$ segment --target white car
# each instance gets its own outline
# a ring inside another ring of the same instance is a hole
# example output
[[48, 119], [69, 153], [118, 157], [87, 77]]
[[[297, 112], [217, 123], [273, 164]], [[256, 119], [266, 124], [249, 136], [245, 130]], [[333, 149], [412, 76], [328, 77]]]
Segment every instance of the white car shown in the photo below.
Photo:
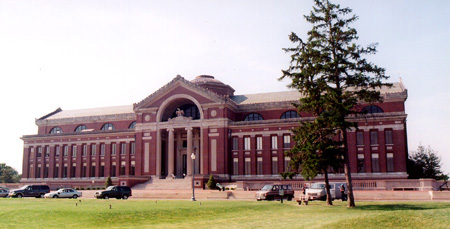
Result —
[[77, 198], [82, 196], [82, 192], [80, 192], [74, 189], [70, 188], [63, 188], [46, 194], [45, 194], [44, 198], [70, 198], [77, 199]]

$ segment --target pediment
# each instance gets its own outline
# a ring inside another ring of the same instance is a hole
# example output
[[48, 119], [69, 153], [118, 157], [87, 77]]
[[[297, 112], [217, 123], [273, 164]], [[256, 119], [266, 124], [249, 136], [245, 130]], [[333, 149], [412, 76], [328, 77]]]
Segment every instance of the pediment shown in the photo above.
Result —
[[138, 103], [135, 103], [133, 106], [135, 111], [145, 109], [158, 108], [162, 104], [168, 99], [175, 96], [178, 97], [183, 97], [192, 98], [196, 100], [201, 104], [220, 103], [224, 103], [228, 100], [225, 96], [219, 95], [205, 88], [199, 86], [189, 81], [179, 75], [171, 81]]

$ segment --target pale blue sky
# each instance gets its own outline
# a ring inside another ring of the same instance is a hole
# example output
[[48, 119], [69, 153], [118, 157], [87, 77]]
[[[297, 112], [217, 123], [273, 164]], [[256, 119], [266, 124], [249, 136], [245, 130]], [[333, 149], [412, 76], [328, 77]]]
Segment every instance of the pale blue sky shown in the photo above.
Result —
[[[106, 106], [124, 105], [138, 102], [168, 82], [178, 74], [189, 80], [200, 74], [209, 74], [230, 85], [240, 94], [286, 90], [287, 81], [281, 82], [276, 80], [289, 64], [289, 57], [281, 48], [291, 47], [288, 36], [292, 30], [304, 39], [311, 26], [302, 17], [311, 10], [313, 0], [267, 1], [116, 1], [112, 0], [98, 1], [34, 1], [0, 0], [0, 75], [2, 80], [0, 96], [3, 108], [0, 114], [2, 121], [0, 162], [5, 162], [21, 171], [23, 142], [19, 138], [23, 135], [38, 133], [34, 120], [60, 107], [65, 110]], [[408, 116], [408, 142], [410, 151], [416, 149], [419, 144], [429, 145], [439, 153], [443, 159], [445, 172], [450, 173], [450, 122], [447, 117], [450, 113], [449, 71], [450, 59], [450, 16], [447, 11], [450, 7], [450, 0], [433, 1], [341, 0], [341, 5], [351, 7], [360, 18], [354, 25], [360, 37], [359, 44], [366, 45], [375, 42], [379, 43], [377, 55], [368, 58], [385, 69], [393, 82], [402, 79], [409, 92], [406, 108]]]

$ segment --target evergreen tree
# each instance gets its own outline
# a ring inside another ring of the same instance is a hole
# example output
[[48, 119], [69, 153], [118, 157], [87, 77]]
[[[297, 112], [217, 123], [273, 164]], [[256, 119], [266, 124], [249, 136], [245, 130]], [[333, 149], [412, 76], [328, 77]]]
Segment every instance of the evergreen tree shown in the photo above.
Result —
[[444, 179], [448, 179], [447, 175], [443, 174], [441, 170], [441, 159], [437, 153], [429, 146], [426, 149], [423, 145], [419, 145], [417, 150], [412, 153], [408, 158], [407, 165], [407, 171], [410, 179], [428, 178], [437, 179], [435, 180]]
[[[347, 130], [357, 127], [357, 123], [346, 119], [359, 113], [355, 110], [360, 100], [368, 103], [381, 102], [382, 98], [378, 89], [384, 86], [391, 86], [381, 81], [389, 78], [385, 74], [385, 70], [367, 61], [363, 56], [376, 53], [376, 44], [372, 44], [366, 47], [361, 47], [355, 43], [358, 38], [356, 29], [349, 26], [359, 18], [355, 15], [348, 15], [353, 11], [348, 8], [343, 8], [326, 0], [315, 0], [315, 5], [309, 15], [305, 15], [305, 19], [312, 24], [312, 28], [308, 33], [308, 40], [304, 41], [294, 33], [290, 34], [289, 39], [298, 46], [291, 48], [286, 48], [285, 51], [291, 54], [291, 64], [289, 68], [283, 71], [283, 76], [279, 79], [289, 78], [293, 81], [287, 86], [296, 89], [303, 95], [297, 107], [299, 111], [308, 111], [315, 109], [314, 114], [321, 114], [317, 117], [322, 116], [323, 126], [330, 131], [340, 135], [333, 139], [339, 139], [343, 145], [331, 144], [337, 151], [343, 150], [344, 162], [344, 169], [348, 190], [348, 207], [355, 207], [351, 181], [351, 173], [349, 165], [347, 139]], [[302, 164], [302, 168], [307, 167]]]
[[113, 185], [112, 181], [110, 176], [108, 176], [105, 182], [105, 188], [109, 188], [108, 187]]
[[10, 166], [9, 166], [4, 163], [0, 163], [0, 183], [19, 183], [20, 181], [21, 175], [17, 172], [18, 171]]
[[211, 174], [207, 183], [208, 184], [206, 184], [209, 189], [216, 189], [216, 183], [213, 175]]

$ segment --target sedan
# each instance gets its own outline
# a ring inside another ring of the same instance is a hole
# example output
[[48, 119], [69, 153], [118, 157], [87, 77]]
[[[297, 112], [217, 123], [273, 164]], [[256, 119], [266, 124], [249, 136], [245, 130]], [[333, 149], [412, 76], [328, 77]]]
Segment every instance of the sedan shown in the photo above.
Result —
[[2, 188], [0, 188], [0, 197], [8, 197], [9, 191], [9, 190]]
[[45, 194], [44, 198], [70, 198], [77, 199], [77, 198], [82, 196], [82, 192], [80, 192], [74, 189], [70, 188], [63, 188], [46, 194]]

